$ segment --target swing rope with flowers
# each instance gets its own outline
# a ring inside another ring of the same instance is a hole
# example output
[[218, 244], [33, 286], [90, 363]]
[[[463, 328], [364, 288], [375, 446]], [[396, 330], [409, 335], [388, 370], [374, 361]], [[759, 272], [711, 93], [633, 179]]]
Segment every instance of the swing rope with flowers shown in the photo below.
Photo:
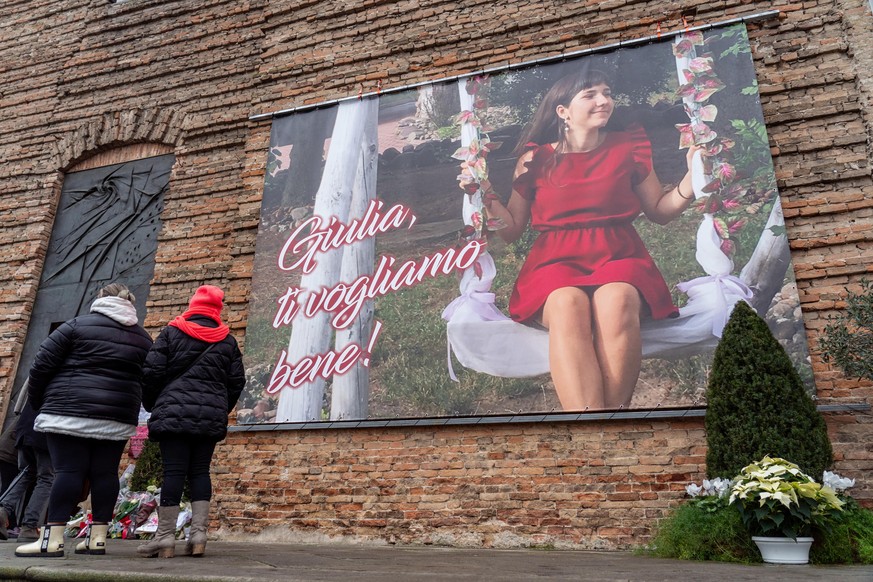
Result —
[[[672, 46], [680, 83], [679, 92], [690, 121], [680, 126], [680, 147], [701, 146], [693, 156], [691, 172], [695, 207], [703, 215], [696, 237], [696, 259], [706, 275], [676, 285], [689, 299], [675, 319], [642, 322], [643, 358], [672, 358], [685, 357], [711, 349], [716, 345], [734, 305], [739, 301], [751, 301], [757, 278], [768, 270], [764, 267], [775, 257], [787, 253], [787, 241], [778, 228], [782, 223], [781, 208], [777, 201], [750, 261], [738, 276], [733, 275], [733, 236], [746, 222], [741, 218], [731, 218], [731, 211], [741, 206], [739, 199], [747, 193], [735, 183], [736, 171], [725, 157], [733, 142], [717, 135], [708, 124], [715, 120], [718, 112], [715, 105], [707, 103], [710, 97], [725, 86], [714, 73], [712, 56], [697, 57], [697, 49], [706, 43], [701, 32], [690, 32], [678, 37]], [[493, 258], [486, 252], [461, 275], [458, 297], [444, 309], [442, 316], [447, 322], [449, 374], [457, 382], [452, 365], [452, 352], [463, 367], [498, 377], [529, 377], [549, 373], [548, 332], [515, 322], [497, 308], [491, 286], [497, 272]], [[486, 233], [505, 227], [501, 220], [489, 216], [485, 207], [486, 198], [495, 194], [483, 191], [480, 185], [488, 178], [487, 155], [500, 145], [491, 141], [481, 119], [487, 103], [488, 77], [477, 76], [459, 81], [462, 112], [454, 119], [461, 126], [461, 146], [453, 156], [462, 161], [459, 183], [464, 192], [462, 214], [465, 226], [460, 236], [465, 239], [484, 239]]]

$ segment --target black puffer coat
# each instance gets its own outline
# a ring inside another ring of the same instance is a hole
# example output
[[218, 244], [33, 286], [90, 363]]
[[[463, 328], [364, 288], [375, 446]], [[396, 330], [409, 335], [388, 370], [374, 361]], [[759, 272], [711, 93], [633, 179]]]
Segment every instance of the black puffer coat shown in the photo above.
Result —
[[26, 446], [47, 451], [48, 449], [45, 433], [34, 431], [34, 424], [37, 414], [28, 401], [23, 407], [16, 422], [15, 435], [15, 444], [16, 448], [22, 448]]
[[[241, 352], [234, 337], [230, 334], [215, 344], [202, 358], [196, 360], [210, 344], [186, 334], [176, 327], [168, 326], [161, 331], [145, 361], [143, 405], [152, 414], [148, 424], [150, 440], [159, 441], [164, 435], [195, 436], [217, 441], [226, 437], [229, 412], [234, 408], [245, 385], [245, 378]], [[208, 317], [193, 314], [188, 320], [207, 327], [216, 327], [216, 323]]]
[[101, 313], [91, 313], [73, 319], [59, 326], [41, 345], [29, 372], [28, 393], [31, 406], [40, 413], [96, 419], [106, 419], [132, 425], [137, 425], [142, 393], [141, 376], [143, 363], [152, 343], [150, 335], [139, 325], [126, 326]]

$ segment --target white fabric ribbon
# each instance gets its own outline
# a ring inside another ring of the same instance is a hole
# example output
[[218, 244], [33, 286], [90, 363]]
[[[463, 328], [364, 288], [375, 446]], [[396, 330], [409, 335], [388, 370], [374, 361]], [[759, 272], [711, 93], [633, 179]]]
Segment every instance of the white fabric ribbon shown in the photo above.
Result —
[[444, 320], [453, 322], [455, 314], [459, 311], [478, 321], [494, 321], [508, 319], [496, 307], [494, 303], [495, 299], [495, 294], [491, 292], [472, 291], [459, 296], [448, 305], [444, 309], [441, 315]]
[[720, 338], [734, 306], [739, 299], [748, 301], [752, 298], [753, 292], [741, 279], [732, 275], [711, 275], [697, 278], [678, 284], [677, 288], [687, 294], [690, 302], [682, 312], [687, 313], [694, 311], [693, 304], [697, 298], [705, 294], [716, 302], [716, 307], [709, 312], [712, 322], [711, 330], [714, 337]]

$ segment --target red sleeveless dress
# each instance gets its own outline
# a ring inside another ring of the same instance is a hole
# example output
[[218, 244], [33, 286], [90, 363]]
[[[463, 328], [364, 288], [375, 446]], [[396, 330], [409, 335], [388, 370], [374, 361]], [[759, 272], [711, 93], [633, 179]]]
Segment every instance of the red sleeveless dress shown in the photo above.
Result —
[[666, 283], [632, 224], [641, 211], [641, 204], [632, 187], [643, 181], [652, 171], [651, 146], [642, 128], [621, 132], [609, 132], [600, 147], [588, 152], [562, 154], [554, 164], [554, 148], [549, 144], [534, 147], [532, 159], [526, 163], [527, 171], [514, 181], [514, 190], [531, 203], [531, 227], [539, 233], [518, 276], [509, 304], [509, 311], [514, 320], [525, 322], [538, 315], [550, 293], [562, 287], [592, 288], [611, 282], [627, 282], [637, 289], [654, 320], [678, 316]]

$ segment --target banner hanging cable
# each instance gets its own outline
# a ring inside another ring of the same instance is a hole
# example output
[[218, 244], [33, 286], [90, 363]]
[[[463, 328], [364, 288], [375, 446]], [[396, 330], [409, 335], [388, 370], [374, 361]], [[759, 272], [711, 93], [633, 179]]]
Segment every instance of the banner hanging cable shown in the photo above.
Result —
[[766, 21], [775, 18], [781, 13], [778, 9], [707, 24], [689, 27], [685, 26], [678, 30], [650, 35], [631, 40], [625, 40], [610, 44], [561, 54], [554, 56], [501, 66], [444, 78], [405, 85], [389, 89], [381, 89], [381, 80], [376, 91], [365, 93], [361, 92], [352, 96], [265, 113], [248, 116], [250, 121], [263, 121], [299, 112], [330, 106], [350, 100], [358, 100], [373, 96], [380, 96], [413, 88], [441, 83], [456, 81], [460, 79], [554, 62], [594, 53], [602, 52], [649, 43], [655, 41], [662, 41], [683, 34], [695, 31], [703, 31], [739, 23]]

